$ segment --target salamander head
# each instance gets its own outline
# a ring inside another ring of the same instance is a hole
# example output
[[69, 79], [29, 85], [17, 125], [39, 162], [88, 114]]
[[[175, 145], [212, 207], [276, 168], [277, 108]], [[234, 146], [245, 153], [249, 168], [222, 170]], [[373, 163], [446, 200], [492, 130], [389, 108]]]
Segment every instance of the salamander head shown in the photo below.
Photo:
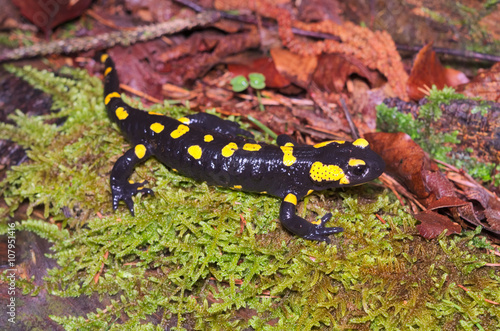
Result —
[[380, 176], [383, 172], [385, 168], [385, 163], [380, 156], [371, 150], [368, 146], [368, 142], [364, 139], [358, 139], [352, 143], [341, 141], [327, 141], [313, 146], [318, 149], [317, 161], [311, 163], [308, 175], [316, 188], [325, 188], [345, 186], [352, 186], [362, 184], [372, 180]]

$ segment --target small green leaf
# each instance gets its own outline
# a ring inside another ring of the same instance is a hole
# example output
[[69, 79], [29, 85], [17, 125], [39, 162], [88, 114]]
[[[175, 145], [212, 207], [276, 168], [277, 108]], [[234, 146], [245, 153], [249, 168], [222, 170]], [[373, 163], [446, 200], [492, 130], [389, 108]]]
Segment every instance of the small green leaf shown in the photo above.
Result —
[[249, 84], [248, 80], [244, 76], [240, 75], [235, 77], [230, 81], [230, 83], [234, 92], [241, 92], [248, 88]]
[[257, 73], [251, 73], [247, 76], [249, 76], [250, 82], [250, 86], [255, 89], [261, 89], [265, 88], [266, 84], [265, 83], [265, 77], [263, 74]]

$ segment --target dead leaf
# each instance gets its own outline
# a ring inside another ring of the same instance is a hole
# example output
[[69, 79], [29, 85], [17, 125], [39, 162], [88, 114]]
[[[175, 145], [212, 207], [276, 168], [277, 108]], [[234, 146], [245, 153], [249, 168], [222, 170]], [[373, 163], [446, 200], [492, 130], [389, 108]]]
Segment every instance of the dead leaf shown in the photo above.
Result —
[[428, 209], [431, 210], [439, 209], [441, 208], [458, 207], [466, 205], [468, 202], [464, 201], [461, 199], [454, 197], [444, 197], [442, 198], [432, 202], [428, 205]]
[[470, 82], [462, 72], [456, 70], [443, 67], [432, 48], [432, 43], [429, 43], [422, 48], [417, 55], [409, 78], [407, 82], [407, 91], [410, 98], [417, 101], [426, 96], [425, 90], [435, 85], [439, 90], [446, 86], [453, 87]]
[[339, 5], [337, 1], [327, 0], [306, 0], [298, 2], [300, 5], [298, 8], [298, 20], [305, 22], [319, 22], [329, 20], [341, 25], [342, 20], [339, 16], [341, 11]]
[[164, 76], [167, 82], [180, 86], [192, 83], [196, 79], [204, 74], [215, 65], [224, 61], [227, 56], [253, 48], [258, 47], [260, 43], [259, 36], [254, 30], [250, 32], [235, 34], [226, 36], [219, 33], [199, 33], [192, 36], [184, 42], [163, 52], [159, 57], [164, 62], [163, 67], [158, 70], [166, 74]]
[[378, 72], [370, 70], [360, 61], [352, 57], [346, 56], [339, 54], [323, 54], [319, 56], [317, 67], [313, 74], [312, 81], [323, 91], [338, 93], [343, 91], [349, 76], [356, 74], [367, 79], [372, 87], [377, 84], [378, 78]]
[[287, 50], [280, 48], [273, 48], [270, 52], [278, 72], [294, 83], [306, 89], [311, 80], [313, 74], [318, 64], [317, 56], [304, 56], [295, 54]]
[[462, 85], [457, 88], [457, 92], [463, 93], [465, 95], [469, 97], [479, 97], [484, 100], [488, 100], [498, 102], [500, 102], [500, 62], [494, 65], [488, 70], [484, 70], [482, 69], [478, 70], [478, 73], [468, 84]]
[[419, 199], [424, 199], [429, 197], [429, 192], [426, 190], [421, 171], [435, 169], [428, 156], [419, 145], [414, 142], [406, 133], [380, 133], [371, 133], [365, 134], [365, 138], [370, 142], [371, 149], [381, 156], [386, 163], [386, 172], [397, 179], [401, 184], [407, 188]]
[[496, 233], [500, 233], [500, 210], [496, 210], [489, 208], [485, 210], [485, 214], [487, 221], [491, 228], [491, 230], [495, 231]]
[[461, 226], [449, 220], [449, 218], [432, 211], [424, 211], [413, 216], [422, 223], [419, 223], [416, 227], [419, 232], [421, 236], [427, 239], [432, 239], [436, 237], [441, 234], [444, 230], [448, 230], [447, 231], [446, 235], [457, 234], [461, 232]]
[[60, 24], [68, 21], [80, 16], [89, 6], [92, 0], [57, 1], [49, 0], [13, 0], [13, 2], [20, 10], [23, 16], [24, 16], [43, 31], [43, 32], [47, 34], [55, 27]]

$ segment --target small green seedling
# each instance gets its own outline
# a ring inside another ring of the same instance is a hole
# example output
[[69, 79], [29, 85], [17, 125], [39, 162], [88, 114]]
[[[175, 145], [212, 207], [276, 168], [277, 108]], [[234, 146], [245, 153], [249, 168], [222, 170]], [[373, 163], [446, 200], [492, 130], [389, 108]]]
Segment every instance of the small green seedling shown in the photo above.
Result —
[[236, 76], [230, 81], [232, 88], [234, 92], [241, 92], [248, 88], [249, 86], [256, 90], [260, 110], [264, 112], [264, 107], [261, 101], [261, 95], [259, 90], [264, 89], [266, 85], [265, 84], [265, 76], [259, 73], [251, 73], [248, 75], [249, 81], [245, 76], [241, 75]]

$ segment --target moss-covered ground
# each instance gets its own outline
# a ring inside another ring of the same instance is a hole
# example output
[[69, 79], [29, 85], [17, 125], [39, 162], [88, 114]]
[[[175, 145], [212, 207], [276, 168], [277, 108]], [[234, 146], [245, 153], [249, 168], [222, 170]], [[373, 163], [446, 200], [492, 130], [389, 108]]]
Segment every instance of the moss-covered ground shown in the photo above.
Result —
[[[53, 242], [52, 255], [60, 267], [49, 270], [42, 286], [54, 297], [96, 295], [113, 298], [111, 305], [96, 307], [94, 312], [79, 316], [51, 315], [51, 319], [72, 330], [163, 330], [172, 318], [178, 322], [174, 329], [223, 330], [321, 330], [355, 329], [392, 330], [496, 330], [500, 324], [500, 279], [498, 269], [488, 264], [498, 264], [500, 259], [489, 251], [489, 244], [475, 232], [427, 241], [416, 235], [415, 220], [390, 193], [370, 184], [344, 190], [315, 193], [299, 204], [299, 213], [310, 219], [331, 211], [334, 216], [329, 226], [342, 226], [346, 232], [335, 235], [330, 245], [302, 240], [283, 230], [277, 221], [280, 200], [272, 197], [211, 187], [174, 173], [153, 159], [138, 167], [134, 177], [148, 180], [156, 196], [136, 196], [135, 201], [136, 216], [132, 217], [124, 205], [112, 212], [108, 177], [114, 162], [129, 145], [108, 119], [103, 106], [101, 81], [80, 70], [64, 69], [56, 75], [47, 72], [9, 66], [9, 70], [52, 96], [54, 113], [40, 117], [28, 117], [19, 112], [12, 117], [17, 125], [0, 124], [0, 138], [13, 140], [26, 148], [30, 161], [10, 169], [0, 186], [1, 192], [9, 207], [2, 211], [1, 232], [7, 232], [7, 219], [24, 202], [29, 203], [28, 216], [35, 207], [43, 207], [45, 220], [30, 219], [17, 225], [17, 230], [31, 231]], [[152, 110], [179, 117], [186, 113], [186, 109], [171, 107], [167, 104], [153, 106]], [[17, 284], [27, 296], [41, 290], [29, 280], [18, 280]], [[146, 318], [161, 311], [163, 315], [161, 325], [151, 325]]]

